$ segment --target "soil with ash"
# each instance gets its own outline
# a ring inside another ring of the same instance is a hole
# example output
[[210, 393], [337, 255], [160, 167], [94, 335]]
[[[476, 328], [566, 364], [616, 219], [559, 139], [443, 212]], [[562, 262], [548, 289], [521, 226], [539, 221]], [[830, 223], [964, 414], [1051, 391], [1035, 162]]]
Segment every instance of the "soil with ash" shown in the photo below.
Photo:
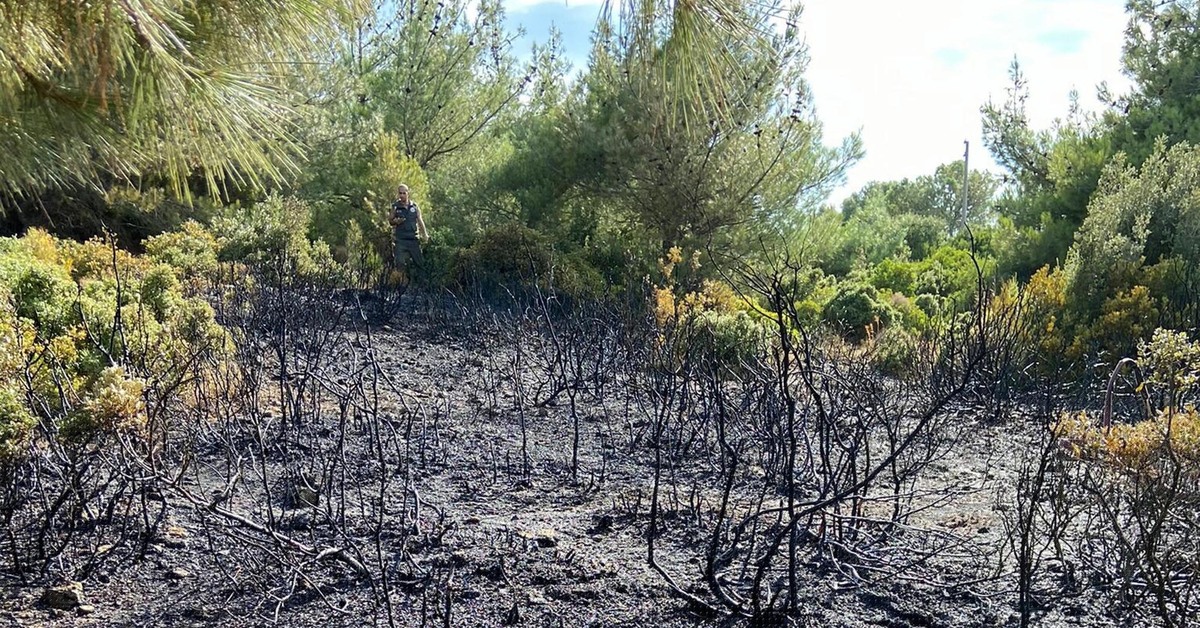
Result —
[[[583, 433], [577, 477], [571, 473], [571, 434], [566, 397], [518, 412], [504, 370], [509, 357], [486, 351], [485, 333], [450, 329], [414, 308], [374, 331], [369, 341], [389, 384], [379, 388], [380, 420], [390, 452], [405, 450], [412, 461], [401, 474], [391, 452], [382, 468], [394, 475], [385, 488], [381, 541], [364, 541], [357, 549], [373, 566], [374, 582], [358, 577], [347, 563], [299, 556], [275, 560], [266, 557], [282, 553], [270, 538], [201, 512], [171, 491], [163, 490], [164, 519], [158, 536], [143, 547], [127, 542], [110, 548], [80, 547], [102, 557], [83, 581], [83, 606], [56, 610], [40, 602], [47, 582], [4, 583], [0, 625], [45, 626], [389, 626], [752, 626], [1017, 626], [1011, 578], [950, 587], [901, 574], [882, 579], [841, 572], [817, 555], [804, 564], [802, 603], [810, 614], [794, 623], [765, 617], [755, 621], [710, 615], [685, 603], [647, 563], [647, 514], [651, 484], [651, 460], [644, 447], [631, 453], [630, 437], [642, 420], [619, 403], [579, 399]], [[279, 486], [289, 464], [312, 457], [337, 455], [361, 481], [344, 483], [347, 526], [367, 525], [379, 512], [368, 507], [381, 482], [371, 426], [351, 425], [349, 442], [338, 446], [337, 409], [327, 406], [281, 460], [273, 451], [245, 468], [227, 507], [262, 523], [274, 515], [290, 538], [319, 546], [329, 520], [327, 488], [319, 489], [315, 509]], [[972, 428], [947, 456], [933, 464], [922, 482], [954, 494], [916, 516], [911, 523], [963, 544], [978, 556], [1007, 551], [998, 504], [1010, 489], [1017, 463], [1006, 452], [1012, 438], [961, 408], [960, 420]], [[657, 544], [658, 560], [683, 589], [704, 594], [700, 571], [704, 539], [687, 519], [697, 513], [683, 508], [663, 512], [667, 531]], [[1041, 626], [1112, 626], [1086, 597], [1057, 604], [1038, 618]], [[226, 451], [211, 445], [201, 451], [201, 471], [184, 482], [196, 495], [211, 495], [225, 485]], [[361, 330], [345, 329], [335, 341], [347, 362], [362, 357], [366, 341]], [[522, 419], [527, 427], [528, 469], [522, 468]], [[946, 578], [967, 579], [950, 560]], [[377, 565], [385, 563], [390, 582], [379, 581]], [[381, 601], [384, 588], [392, 590], [390, 608]]]

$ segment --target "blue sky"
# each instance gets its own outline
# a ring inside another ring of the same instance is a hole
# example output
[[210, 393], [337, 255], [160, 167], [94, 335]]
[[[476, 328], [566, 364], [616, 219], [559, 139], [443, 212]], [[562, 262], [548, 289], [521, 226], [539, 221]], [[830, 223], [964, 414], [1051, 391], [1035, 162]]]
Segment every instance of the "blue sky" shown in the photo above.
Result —
[[[837, 202], [870, 181], [909, 178], [932, 173], [939, 164], [962, 158], [964, 140], [970, 142], [972, 167], [999, 171], [982, 145], [979, 108], [989, 100], [1002, 101], [1009, 83], [1008, 68], [1014, 57], [1020, 62], [1031, 92], [1027, 107], [1033, 125], [1043, 129], [1068, 112], [1070, 90], [1078, 90], [1083, 107], [1097, 110], [1096, 86], [1104, 80], [1118, 93], [1128, 86], [1119, 69], [1125, 17], [1122, 0], [812, 0], [806, 2], [801, 24], [809, 46], [811, 60], [807, 76], [812, 85], [818, 117], [824, 123], [826, 143], [832, 145], [857, 129], [862, 135], [867, 156], [849, 171], [847, 183], [830, 200]], [[510, 24], [527, 30], [516, 50], [524, 53], [533, 41], [544, 41], [552, 23], [562, 32], [567, 55], [578, 69], [585, 65], [591, 31], [600, 7], [600, 0], [504, 0]]]

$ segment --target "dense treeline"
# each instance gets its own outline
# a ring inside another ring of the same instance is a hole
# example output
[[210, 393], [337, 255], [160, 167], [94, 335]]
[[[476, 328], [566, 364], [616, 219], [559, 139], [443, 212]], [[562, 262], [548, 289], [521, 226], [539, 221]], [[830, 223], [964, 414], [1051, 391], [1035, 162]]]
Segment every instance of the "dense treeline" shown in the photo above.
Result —
[[[10, 121], [2, 138], [4, 225], [14, 236], [33, 226], [79, 240], [107, 233], [134, 252], [159, 232], [202, 233], [218, 242], [222, 260], [241, 260], [254, 251], [228, 233], [239, 221], [301, 248], [309, 266], [317, 249], [343, 281], [369, 283], [382, 272], [390, 245], [384, 213], [397, 183], [408, 182], [433, 227], [425, 285], [459, 290], [493, 283], [540, 282], [576, 296], [599, 297], [652, 279], [680, 299], [728, 281], [732, 262], [759, 262], [784, 250], [807, 265], [802, 309], [856, 342], [884, 332], [910, 346], [936, 317], [965, 306], [981, 284], [1027, 294], [1045, 309], [1042, 345], [1072, 364], [1127, 356], [1156, 328], [1194, 329], [1196, 142], [1195, 2], [1130, 2], [1124, 64], [1133, 86], [1094, 115], [1075, 107], [1050, 129], [1030, 128], [1023, 107], [1029, 90], [1015, 61], [1007, 99], [981, 107], [987, 147], [1007, 172], [1003, 177], [973, 170], [965, 180], [961, 161], [912, 180], [870, 183], [834, 209], [823, 201], [862, 152], [854, 135], [832, 148], [813, 112], [799, 6], [720, 1], [713, 12], [643, 0], [608, 8], [596, 25], [586, 68], [569, 67], [557, 32], [529, 53], [518, 51], [500, 3], [406, 1], [372, 6], [348, 0], [247, 4], [238, 9], [198, 0], [133, 5], [100, 3], [78, 24], [54, 3], [0, 2], [5, 17], [1, 109]], [[689, 258], [687, 281], [660, 272], [672, 255]], [[734, 310], [752, 311], [761, 304], [711, 298]]]

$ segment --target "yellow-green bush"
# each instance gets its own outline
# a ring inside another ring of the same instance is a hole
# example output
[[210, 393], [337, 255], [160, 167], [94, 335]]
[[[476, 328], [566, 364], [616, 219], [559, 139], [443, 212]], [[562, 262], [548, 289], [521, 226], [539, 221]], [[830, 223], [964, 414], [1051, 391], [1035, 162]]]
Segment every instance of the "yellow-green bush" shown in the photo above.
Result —
[[1114, 359], [1131, 354], [1139, 342], [1148, 338], [1157, 325], [1159, 318], [1158, 304], [1145, 286], [1138, 285], [1122, 291], [1102, 303], [1100, 316], [1077, 331], [1076, 337], [1066, 351], [1069, 358], [1078, 359], [1095, 352], [1101, 352]]
[[804, 299], [795, 304], [795, 322], [801, 326], [810, 327], [817, 325], [820, 321], [824, 308], [820, 303], [813, 299]]
[[72, 442], [100, 433], [141, 430], [145, 419], [144, 405], [149, 398], [165, 403], [164, 396], [185, 394], [188, 386], [203, 380], [201, 371], [220, 361], [228, 350], [226, 333], [215, 321], [211, 307], [201, 299], [185, 297], [174, 268], [131, 255], [101, 240], [78, 243], [54, 239], [43, 232], [34, 231], [24, 237], [0, 239], [0, 431], [0, 449], [14, 456], [34, 420], [48, 421]]
[[218, 256], [219, 246], [216, 238], [211, 231], [195, 221], [187, 221], [177, 230], [161, 234], [147, 239], [144, 243], [147, 257], [152, 261], [164, 264], [181, 278], [214, 276], [218, 269]]
[[[686, 256], [680, 248], [672, 247], [659, 262], [659, 280], [650, 293], [650, 310], [659, 331], [660, 344], [671, 340], [672, 360], [680, 360], [688, 353], [727, 368], [736, 368], [752, 359], [766, 341], [767, 331], [763, 317], [770, 315], [754, 310], [729, 284], [711, 279], [699, 279], [695, 274], [700, 267], [699, 252]], [[682, 275], [686, 281], [678, 281]]]
[[21, 269], [9, 279], [8, 290], [16, 305], [16, 315], [31, 321], [46, 334], [62, 333], [69, 323], [72, 292], [72, 282], [62, 267], [55, 267], [39, 263], [31, 259], [29, 265]]
[[122, 367], [114, 366], [104, 369], [89, 387], [89, 393], [84, 405], [88, 419], [99, 429], [110, 431], [129, 430], [138, 430], [145, 426], [145, 404], [142, 396], [146, 383], [143, 379], [128, 376]]
[[1085, 413], [1065, 416], [1056, 423], [1054, 432], [1062, 446], [1077, 458], [1108, 465], [1126, 472], [1154, 475], [1161, 464], [1181, 465], [1184, 471], [1193, 477], [1200, 473], [1200, 412], [1190, 406], [1181, 411], [1161, 410], [1153, 419], [1131, 424], [1122, 423], [1106, 427], [1097, 424], [1093, 418]]
[[0, 463], [20, 456], [26, 449], [36, 421], [26, 407], [23, 396], [12, 385], [0, 387]]
[[871, 271], [871, 282], [877, 289], [898, 292], [904, 294], [913, 294], [916, 284], [916, 277], [915, 264], [890, 258], [873, 267]]
[[1064, 415], [1054, 427], [1061, 444], [1077, 457], [1113, 466], [1125, 471], [1155, 474], [1160, 465], [1180, 465], [1185, 472], [1195, 474], [1200, 471], [1200, 413], [1190, 404], [1181, 406], [1180, 402], [1195, 392], [1200, 384], [1200, 343], [1191, 341], [1184, 332], [1156, 328], [1150, 341], [1140, 342], [1137, 362], [1147, 379], [1137, 387], [1156, 408], [1154, 418], [1135, 422], [1118, 419], [1110, 425], [1103, 425], [1086, 412]]
[[[1006, 281], [987, 304], [987, 315], [996, 333], [1003, 334], [1011, 332], [1016, 336], [1011, 339], [1020, 353], [1022, 362], [1032, 364], [1037, 373], [1046, 376], [1061, 376], [1058, 370], [1063, 364], [1069, 337], [1063, 322], [1064, 309], [1066, 298], [1065, 274], [1059, 269], [1046, 266], [1036, 271], [1023, 286], [1014, 280]], [[997, 342], [1006, 342], [1005, 338], [997, 338]]]
[[283, 197], [273, 194], [264, 200], [245, 207], [235, 206], [227, 207], [223, 215], [214, 220], [212, 228], [218, 244], [218, 259], [222, 261], [244, 263], [264, 273], [271, 282], [288, 286], [297, 281], [342, 281], [344, 268], [334, 260], [330, 247], [326, 242], [310, 240], [308, 233], [312, 218], [310, 209], [304, 201], [291, 197]]

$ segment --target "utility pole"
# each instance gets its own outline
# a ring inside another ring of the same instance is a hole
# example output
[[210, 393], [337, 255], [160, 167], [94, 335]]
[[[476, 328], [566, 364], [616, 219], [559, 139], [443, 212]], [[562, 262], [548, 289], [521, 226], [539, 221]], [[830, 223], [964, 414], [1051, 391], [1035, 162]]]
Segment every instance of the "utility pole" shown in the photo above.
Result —
[[982, 294], [983, 288], [983, 278], [976, 256], [976, 242], [968, 221], [968, 209], [969, 191], [968, 187], [969, 181], [969, 141], [964, 139], [964, 156], [961, 217], [963, 230], [967, 233], [970, 245], [971, 258], [976, 270], [979, 294]]
[[968, 157], [969, 159], [969, 141], [964, 139], [964, 160], [963, 175], [962, 198], [962, 206], [961, 217], [964, 227], [966, 226], [968, 214], [968, 202], [969, 196], [968, 192], [969, 172]]

